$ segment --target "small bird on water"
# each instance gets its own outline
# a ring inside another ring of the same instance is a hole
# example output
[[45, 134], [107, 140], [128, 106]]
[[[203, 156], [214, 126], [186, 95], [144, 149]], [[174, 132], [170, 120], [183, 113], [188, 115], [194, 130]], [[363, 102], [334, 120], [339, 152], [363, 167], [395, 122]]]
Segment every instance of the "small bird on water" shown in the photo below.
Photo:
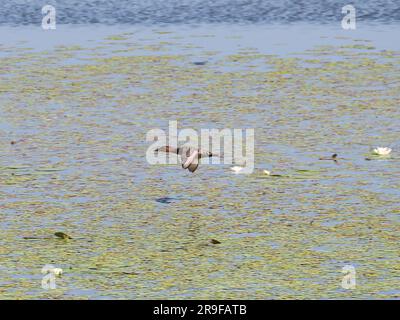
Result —
[[188, 146], [178, 147], [177, 148], [170, 146], [162, 146], [164, 147], [157, 148], [154, 152], [160, 152], [173, 153], [179, 155], [181, 158], [182, 168], [187, 169], [192, 173], [198, 168], [200, 159], [208, 157], [219, 156], [208, 151], [204, 151], [200, 149]]
[[334, 154], [330, 157], [322, 157], [318, 159], [320, 160], [331, 160], [335, 162], [337, 165], [338, 161], [338, 156], [336, 153]]

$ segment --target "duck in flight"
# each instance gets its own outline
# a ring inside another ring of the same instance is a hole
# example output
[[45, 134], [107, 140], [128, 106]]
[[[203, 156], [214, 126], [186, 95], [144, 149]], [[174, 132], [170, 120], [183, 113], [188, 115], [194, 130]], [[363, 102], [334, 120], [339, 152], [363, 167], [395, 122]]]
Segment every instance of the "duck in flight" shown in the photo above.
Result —
[[181, 158], [182, 168], [187, 169], [192, 173], [198, 168], [200, 159], [208, 157], [219, 156], [208, 151], [204, 151], [200, 149], [188, 146], [178, 147], [177, 148], [170, 146], [162, 146], [164, 147], [157, 148], [154, 152], [160, 152], [173, 153], [179, 155]]

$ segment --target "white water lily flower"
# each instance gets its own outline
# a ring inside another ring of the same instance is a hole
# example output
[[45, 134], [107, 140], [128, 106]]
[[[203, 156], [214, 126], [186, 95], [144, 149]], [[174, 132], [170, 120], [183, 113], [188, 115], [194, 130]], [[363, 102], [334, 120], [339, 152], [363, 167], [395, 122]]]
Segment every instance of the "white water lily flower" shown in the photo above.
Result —
[[244, 168], [239, 166], [235, 166], [230, 168], [231, 170], [232, 171], [237, 174], [238, 173], [240, 173]]
[[263, 170], [263, 171], [266, 175], [270, 175], [271, 173], [271, 172], [267, 170]]
[[53, 268], [51, 271], [54, 275], [59, 276], [63, 273], [63, 270], [60, 268]]
[[378, 147], [373, 150], [373, 152], [374, 154], [379, 155], [389, 155], [391, 153], [392, 149], [387, 147]]

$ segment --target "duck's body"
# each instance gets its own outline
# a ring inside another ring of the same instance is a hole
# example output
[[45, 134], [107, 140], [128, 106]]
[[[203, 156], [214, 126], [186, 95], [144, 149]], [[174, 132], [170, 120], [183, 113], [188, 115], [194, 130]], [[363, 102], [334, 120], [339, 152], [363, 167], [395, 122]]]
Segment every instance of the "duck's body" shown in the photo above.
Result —
[[196, 148], [188, 146], [178, 147], [167, 146], [163, 146], [155, 150], [157, 152], [161, 151], [162, 152], [173, 153], [179, 155], [181, 158], [182, 168], [187, 169], [191, 172], [193, 172], [198, 168], [200, 159], [206, 157], [211, 157], [216, 155], [210, 152], [206, 151]]

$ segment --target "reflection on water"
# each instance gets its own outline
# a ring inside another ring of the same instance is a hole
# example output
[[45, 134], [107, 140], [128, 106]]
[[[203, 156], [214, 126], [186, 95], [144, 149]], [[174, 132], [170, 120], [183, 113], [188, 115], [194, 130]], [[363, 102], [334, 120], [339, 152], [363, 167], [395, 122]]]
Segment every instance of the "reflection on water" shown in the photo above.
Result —
[[[8, 78], [0, 83], [0, 232], [0, 297], [5, 298], [247, 298], [398, 298], [399, 250], [399, 121], [400, 49], [382, 46], [382, 37], [370, 38], [367, 33], [343, 37], [343, 33], [323, 31], [298, 45], [288, 33], [277, 42], [250, 42], [255, 29], [244, 29], [234, 34], [217, 28], [194, 29], [187, 33], [172, 29], [151, 29], [137, 35], [133, 29], [61, 45], [54, 43], [44, 49], [33, 40], [18, 38], [1, 43], [0, 73]], [[146, 132], [154, 128], [167, 129], [169, 120], [177, 120], [180, 128], [256, 128], [256, 171], [251, 175], [233, 175], [227, 166], [202, 165], [194, 175], [183, 171], [179, 165], [151, 166], [145, 162]], [[49, 292], [40, 288], [41, 268], [47, 263], [64, 269], [63, 277], [57, 279], [57, 289]], [[342, 267], [350, 264], [357, 268], [357, 287], [353, 292], [341, 289]], [[366, 161], [371, 146], [392, 146], [393, 154], [386, 159]], [[339, 164], [317, 158], [339, 153]], [[73, 239], [64, 240], [53, 236], [56, 231], [68, 233]], [[263, 36], [271, 38], [281, 31], [266, 28]], [[279, 176], [264, 176], [264, 168]], [[197, 61], [208, 61], [200, 65], [193, 65]]]

